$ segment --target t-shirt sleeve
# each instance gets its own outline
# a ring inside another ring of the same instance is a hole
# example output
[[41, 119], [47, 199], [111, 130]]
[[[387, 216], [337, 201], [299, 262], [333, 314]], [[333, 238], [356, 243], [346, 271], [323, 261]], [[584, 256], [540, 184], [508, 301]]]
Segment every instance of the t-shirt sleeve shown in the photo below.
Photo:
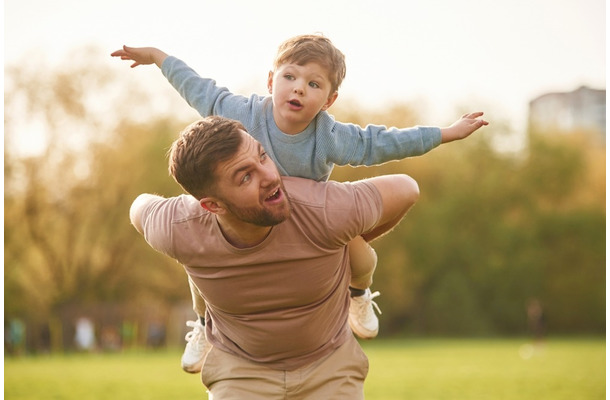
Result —
[[177, 196], [179, 197], [165, 198], [160, 197], [148, 203], [142, 211], [141, 219], [142, 223], [143, 236], [148, 244], [157, 251], [173, 258], [175, 258], [173, 242], [172, 227], [173, 221], [180, 219], [180, 215], [184, 213], [184, 204], [185, 196]]
[[372, 230], [377, 224], [382, 214], [382, 203], [381, 196], [376, 188], [372, 183], [364, 181], [358, 182], [349, 182], [343, 183], [333, 182], [329, 182], [326, 211], [326, 217], [329, 229], [334, 235], [334, 239], [339, 244], [347, 243], [355, 237]]
[[336, 248], [344, 245], [356, 237], [373, 229], [377, 224], [382, 214], [382, 201], [381, 196], [375, 186], [371, 183], [366, 181], [350, 182], [339, 182], [329, 181], [325, 183], [320, 183], [309, 180], [289, 177], [284, 181], [295, 182], [288, 189], [298, 190], [299, 196], [293, 201], [298, 209], [292, 216], [298, 220], [299, 225], [309, 232], [312, 240], [322, 247]]

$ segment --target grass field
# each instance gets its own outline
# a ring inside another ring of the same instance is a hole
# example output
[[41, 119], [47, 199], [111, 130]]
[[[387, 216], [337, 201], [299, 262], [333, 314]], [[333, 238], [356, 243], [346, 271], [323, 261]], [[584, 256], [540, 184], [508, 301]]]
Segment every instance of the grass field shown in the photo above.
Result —
[[[550, 340], [535, 350], [524, 341], [515, 339], [471, 339], [465, 340], [433, 339], [376, 340], [362, 343], [370, 361], [370, 371], [365, 386], [366, 400], [467, 400], [471, 399], [490, 400], [512, 399], [517, 400], [590, 400], [605, 399], [606, 384], [605, 338]], [[49, 356], [5, 358], [4, 384], [6, 400], [73, 400], [127, 400], [208, 399], [205, 390], [197, 375], [185, 374], [180, 368], [180, 348], [171, 351], [104, 354], [78, 354], [63, 356]]]

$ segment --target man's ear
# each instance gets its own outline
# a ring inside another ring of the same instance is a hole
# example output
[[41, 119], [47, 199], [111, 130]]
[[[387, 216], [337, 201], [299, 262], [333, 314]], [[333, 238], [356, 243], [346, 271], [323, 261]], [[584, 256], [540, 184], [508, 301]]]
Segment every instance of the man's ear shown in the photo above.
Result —
[[336, 100], [338, 96], [338, 92], [336, 90], [333, 94], [328, 97], [327, 101], [320, 110], [324, 111], [331, 107], [332, 105]]
[[269, 93], [272, 94], [273, 78], [273, 71], [269, 71], [268, 80], [267, 85]]
[[212, 213], [216, 214], [220, 214], [224, 212], [224, 208], [218, 204], [219, 203], [212, 198], [208, 197], [205, 197], [199, 200], [201, 207], [207, 210]]

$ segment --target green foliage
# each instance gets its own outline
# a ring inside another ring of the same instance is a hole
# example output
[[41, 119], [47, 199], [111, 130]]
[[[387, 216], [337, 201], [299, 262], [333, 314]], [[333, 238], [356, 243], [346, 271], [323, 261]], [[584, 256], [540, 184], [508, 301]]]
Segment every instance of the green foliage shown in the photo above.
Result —
[[[5, 319], [19, 318], [52, 326], [58, 318], [64, 321], [65, 330], [50, 330], [68, 340], [70, 323], [78, 315], [101, 305], [119, 305], [123, 317], [134, 318], [146, 308], [186, 301], [190, 298], [184, 272], [176, 263], [151, 251], [130, 224], [128, 214], [131, 203], [137, 195], [146, 191], [172, 195], [181, 192], [167, 173], [166, 150], [185, 124], [160, 117], [146, 122], [135, 122], [137, 115], [131, 116], [123, 104], [110, 102], [108, 96], [114, 96], [116, 81], [101, 79], [108, 71], [80, 66], [88, 71], [80, 74], [70, 69], [75, 78], [70, 81], [63, 71], [54, 73], [50, 70], [29, 80], [28, 70], [9, 69], [12, 73], [7, 77], [13, 90], [6, 93], [7, 111], [6, 137], [13, 144], [24, 128], [18, 118], [20, 108], [26, 109], [44, 126], [49, 145], [44, 151], [32, 155], [20, 156], [11, 145], [5, 150], [5, 162], [9, 161], [9, 168], [5, 169]], [[103, 117], [82, 107], [91, 100], [91, 91], [95, 91], [98, 101], [111, 105], [113, 119]], [[140, 91], [126, 88], [124, 103], [137, 100]], [[33, 86], [40, 86], [44, 95], [36, 98]], [[84, 76], [100, 78], [83, 83]], [[53, 338], [54, 342], [60, 343], [62, 338]], [[80, 134], [75, 140], [74, 131]]]
[[531, 136], [528, 152], [517, 157], [496, 152], [491, 148], [489, 139], [496, 133], [491, 126], [466, 141], [445, 145], [424, 156], [371, 168], [337, 168], [332, 177], [338, 180], [353, 180], [386, 173], [408, 173], [419, 182], [421, 193], [419, 202], [394, 232], [373, 243], [380, 259], [375, 275], [374, 289], [383, 293], [378, 302], [384, 312], [380, 319], [382, 333], [466, 335], [525, 334], [528, 328], [526, 306], [532, 298], [542, 302], [550, 332], [605, 332], [605, 210], [599, 180], [606, 177], [598, 171], [600, 151], [586, 143], [566, 136], [560, 141], [541, 134]]

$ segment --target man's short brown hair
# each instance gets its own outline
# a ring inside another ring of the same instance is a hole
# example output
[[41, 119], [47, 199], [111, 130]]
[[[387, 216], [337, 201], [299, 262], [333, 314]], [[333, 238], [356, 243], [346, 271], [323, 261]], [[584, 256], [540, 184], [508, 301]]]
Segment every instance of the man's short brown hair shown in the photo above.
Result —
[[318, 63], [328, 71], [331, 84], [331, 94], [338, 90], [346, 74], [346, 69], [345, 58], [342, 52], [337, 49], [328, 38], [319, 34], [312, 34], [308, 35], [301, 35], [293, 37], [285, 41], [279, 46], [273, 65], [275, 71], [282, 65], [288, 63], [293, 63], [299, 65], [304, 65], [310, 62]]
[[217, 176], [216, 171], [219, 164], [228, 160], [237, 153], [243, 139], [242, 131], [246, 131], [245, 127], [238, 121], [216, 116], [210, 116], [192, 123], [181, 132], [180, 136], [172, 145], [169, 152], [169, 172], [180, 186], [187, 192], [198, 199], [214, 194]]

